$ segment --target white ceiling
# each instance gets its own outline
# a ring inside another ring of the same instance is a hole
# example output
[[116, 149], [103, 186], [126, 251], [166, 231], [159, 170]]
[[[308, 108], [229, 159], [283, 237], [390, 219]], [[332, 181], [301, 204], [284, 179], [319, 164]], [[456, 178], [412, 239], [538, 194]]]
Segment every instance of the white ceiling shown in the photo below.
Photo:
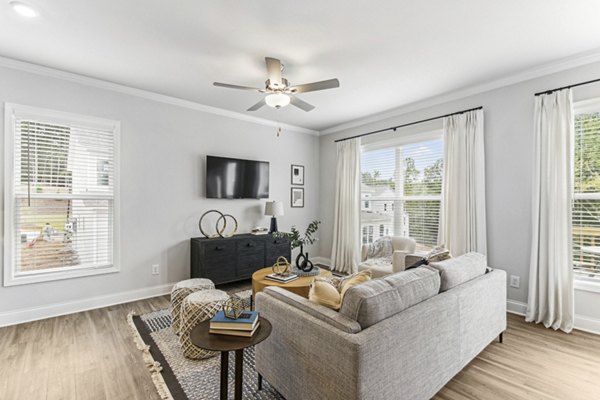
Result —
[[[41, 11], [38, 19], [26, 20], [15, 15], [5, 0], [0, 0], [0, 55], [172, 96], [208, 105], [316, 130], [322, 129], [448, 92], [498, 79], [538, 65], [596, 48], [600, 45], [600, 0], [508, 0], [342, 1], [304, 0], [300, 1], [180, 0], [175, 1], [153, 0], [24, 0]], [[307, 113], [291, 106], [278, 110], [267, 107], [253, 113], [244, 111], [261, 98], [262, 94], [212, 87], [214, 81], [261, 87], [266, 79], [264, 56], [280, 58], [286, 67], [284, 74], [293, 85], [337, 77], [342, 86], [338, 89], [299, 95], [317, 108]]]

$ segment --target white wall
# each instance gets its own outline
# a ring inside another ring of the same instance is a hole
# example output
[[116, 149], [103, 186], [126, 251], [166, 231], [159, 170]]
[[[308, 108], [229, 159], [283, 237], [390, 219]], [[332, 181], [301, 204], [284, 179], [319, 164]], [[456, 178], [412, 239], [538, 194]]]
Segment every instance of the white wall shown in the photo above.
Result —
[[[95, 306], [164, 291], [168, 284], [189, 277], [190, 238], [200, 236], [197, 225], [199, 217], [204, 211], [215, 208], [231, 214], [239, 220], [239, 232], [247, 232], [256, 225], [269, 226], [269, 219], [263, 215], [265, 200], [204, 200], [204, 156], [209, 154], [270, 161], [270, 199], [282, 200], [285, 206], [285, 216], [278, 218], [280, 231], [288, 229], [294, 224], [304, 230], [308, 221], [318, 218], [319, 138], [310, 134], [285, 131], [278, 138], [274, 128], [145, 99], [55, 78], [0, 67], [0, 103], [9, 102], [110, 119], [121, 121], [121, 273], [10, 287], [0, 287], [0, 324], [40, 317], [85, 306]], [[305, 208], [290, 208], [290, 164], [305, 165]], [[4, 133], [2, 128], [1, 145], [0, 180], [4, 178]], [[151, 264], [160, 264], [160, 276], [151, 276]], [[4, 202], [4, 183], [0, 201]], [[4, 121], [3, 106], [0, 115]]]
[[[335, 139], [389, 127], [479, 106], [484, 106], [485, 126], [487, 219], [488, 254], [489, 265], [506, 270], [508, 274], [521, 276], [520, 289], [508, 288], [508, 298], [521, 305], [527, 301], [527, 295], [531, 238], [531, 190], [533, 142], [532, 136], [534, 101], [534, 93], [570, 84], [599, 78], [600, 62], [542, 77], [391, 118], [320, 137], [321, 194], [321, 217], [323, 224], [320, 246], [321, 257], [329, 257], [331, 252], [334, 196], [327, 188], [333, 187], [335, 180]], [[580, 291], [576, 292], [577, 313], [596, 319], [600, 328], [600, 294]], [[575, 101], [600, 96], [600, 83], [573, 89]], [[596, 299], [593, 307], [582, 308], [581, 303], [590, 304], [590, 296]]]

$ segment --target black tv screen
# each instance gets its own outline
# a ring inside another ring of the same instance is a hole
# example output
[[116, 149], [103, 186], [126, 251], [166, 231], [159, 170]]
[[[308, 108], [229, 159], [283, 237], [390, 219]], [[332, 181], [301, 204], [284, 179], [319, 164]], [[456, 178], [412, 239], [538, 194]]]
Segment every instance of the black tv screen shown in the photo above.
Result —
[[256, 199], [269, 197], [269, 162], [229, 158], [213, 156], [206, 156], [206, 192], [207, 198], [239, 199], [246, 198], [251, 198]]

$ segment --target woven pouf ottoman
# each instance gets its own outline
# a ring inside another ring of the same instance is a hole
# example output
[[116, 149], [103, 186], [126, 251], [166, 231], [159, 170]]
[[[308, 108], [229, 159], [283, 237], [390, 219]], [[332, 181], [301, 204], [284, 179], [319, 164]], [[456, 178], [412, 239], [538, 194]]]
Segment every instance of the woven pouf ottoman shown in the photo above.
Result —
[[180, 343], [181, 343], [184, 356], [191, 359], [203, 359], [215, 356], [217, 352], [208, 351], [200, 348], [191, 343], [190, 336], [191, 331], [196, 325], [213, 317], [222, 307], [225, 302], [229, 299], [229, 295], [223, 291], [214, 289], [212, 290], [204, 290], [195, 292], [187, 296], [182, 303], [181, 308]]
[[183, 301], [188, 295], [197, 291], [209, 289], [215, 289], [215, 285], [211, 280], [203, 278], [195, 278], [181, 281], [174, 285], [171, 292], [171, 304], [172, 328], [175, 334], [179, 334], [181, 317], [181, 305]]

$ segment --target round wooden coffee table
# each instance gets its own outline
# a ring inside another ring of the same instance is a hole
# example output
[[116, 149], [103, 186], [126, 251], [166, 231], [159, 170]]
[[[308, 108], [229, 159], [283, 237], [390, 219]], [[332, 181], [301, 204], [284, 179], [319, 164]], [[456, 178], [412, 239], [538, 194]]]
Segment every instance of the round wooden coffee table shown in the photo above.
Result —
[[[210, 325], [210, 320], [202, 322], [193, 328], [190, 334], [190, 339], [193, 344], [201, 348], [212, 351], [221, 351], [220, 400], [227, 400], [228, 394], [228, 371], [229, 351], [235, 351], [235, 400], [242, 400], [243, 360], [243, 349], [255, 345], [266, 339], [271, 333], [272, 327], [269, 321], [263, 317], [259, 317], [260, 321], [260, 325], [252, 337], [244, 337], [215, 334], [209, 333]], [[259, 374], [259, 390], [261, 389], [262, 383], [262, 378]]]
[[[271, 266], [254, 272], [252, 276], [252, 299], [254, 300], [256, 294], [264, 290], [265, 287], [270, 286], [274, 286], [281, 287], [289, 291], [297, 294], [306, 298], [308, 297], [310, 286], [313, 283], [315, 276], [305, 277], [300, 277], [292, 282], [282, 283], [277, 282], [266, 279], [266, 276], [273, 273]], [[331, 271], [321, 268], [319, 276], [327, 277], [332, 275]]]

